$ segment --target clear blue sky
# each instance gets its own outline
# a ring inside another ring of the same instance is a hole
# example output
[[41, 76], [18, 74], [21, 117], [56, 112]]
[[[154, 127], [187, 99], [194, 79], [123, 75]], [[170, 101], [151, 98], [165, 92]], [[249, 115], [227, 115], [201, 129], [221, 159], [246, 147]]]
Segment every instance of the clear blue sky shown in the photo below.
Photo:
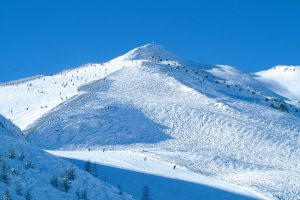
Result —
[[190, 60], [213, 64], [225, 64], [232, 65], [246, 72], [252, 72], [262, 70], [278, 64], [289, 64], [300, 65], [300, 0], [294, 0], [196, 0], [192, 1], [166, 0], [69, 0], [0, 0], [0, 82], [16, 79], [37, 74], [47, 74], [90, 62], [100, 62], [108, 60], [122, 54], [135, 47], [154, 41], [161, 44], [181, 57]]

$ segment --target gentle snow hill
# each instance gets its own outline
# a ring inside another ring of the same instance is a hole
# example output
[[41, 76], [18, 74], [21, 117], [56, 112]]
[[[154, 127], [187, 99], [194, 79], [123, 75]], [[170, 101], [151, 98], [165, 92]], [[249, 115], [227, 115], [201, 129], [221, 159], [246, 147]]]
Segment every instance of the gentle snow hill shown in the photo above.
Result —
[[[12, 199], [23, 199], [29, 194], [30, 198], [34, 200], [64, 200], [77, 199], [75, 192], [78, 190], [81, 194], [85, 189], [89, 199], [133, 199], [125, 193], [121, 197], [118, 190], [107, 184], [100, 181], [89, 174], [75, 167], [75, 177], [74, 181], [70, 181], [70, 189], [68, 192], [64, 192], [62, 186], [60, 186], [62, 179], [60, 178], [67, 168], [68, 169], [71, 165], [71, 164], [54, 156], [35, 148], [20, 137], [20, 131], [9, 121], [4, 118], [0, 115], [0, 164], [1, 168], [0, 185], [0, 196], [7, 190]], [[59, 184], [58, 188], [54, 187], [50, 184], [50, 179], [55, 176], [58, 176]], [[8, 178], [3, 178], [5, 173]]]
[[300, 102], [300, 66], [291, 66], [279, 65], [267, 70], [255, 73], [257, 75], [256, 79], [261, 82], [263, 83], [271, 90], [282, 96], [294, 101]]
[[190, 64], [176, 60], [173, 56], [164, 59], [163, 55], [169, 55], [161, 46], [150, 44], [136, 49], [106, 64], [108, 69], [112, 62], [118, 62], [121, 67], [113, 73], [107, 74], [105, 78], [86, 83], [77, 89], [77, 96], [64, 102], [29, 125], [25, 132], [30, 142], [42, 148], [49, 150], [58, 150], [81, 151], [106, 148], [122, 150], [139, 149], [146, 149], [149, 156], [162, 162], [175, 164], [192, 172], [253, 190], [272, 199], [294, 199], [299, 196], [300, 181], [300, 147], [300, 121], [298, 109], [284, 102], [284, 98], [267, 89], [264, 85], [249, 75], [227, 66], [220, 66], [196, 64]]

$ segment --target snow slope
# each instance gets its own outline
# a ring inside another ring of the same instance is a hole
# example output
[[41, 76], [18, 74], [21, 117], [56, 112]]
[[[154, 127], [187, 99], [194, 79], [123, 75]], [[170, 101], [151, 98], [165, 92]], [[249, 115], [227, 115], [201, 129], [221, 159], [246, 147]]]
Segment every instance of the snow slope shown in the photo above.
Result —
[[264, 197], [246, 188], [237, 187], [237, 186], [223, 182], [214, 180], [190, 171], [188, 169], [177, 166], [175, 170], [173, 169], [174, 163], [166, 163], [151, 157], [147, 150], [138, 150], [132, 149], [130, 150], [109, 150], [104, 152], [102, 151], [50, 151], [51, 154], [66, 158], [78, 165], [84, 166], [82, 161], [89, 159], [98, 164], [99, 171], [102, 178], [115, 185], [121, 185], [124, 190], [129, 192], [138, 200], [141, 196], [141, 192], [143, 184], [147, 184], [150, 189], [152, 199], [183, 199], [187, 200], [200, 199], [240, 199], [262, 199]]
[[[138, 49], [128, 55], [137, 54], [132, 58], [141, 60], [129, 60], [133, 57], [122, 56], [118, 58], [118, 62], [131, 62], [132, 64], [108, 76], [103, 80], [97, 81], [80, 88], [79, 92], [83, 94], [73, 100], [66, 102], [36, 122], [26, 131], [31, 142], [43, 148], [50, 149], [65, 149], [72, 150], [108, 148], [123, 149], [129, 149], [133, 148], [146, 149], [158, 160], [165, 162], [174, 163], [193, 172], [252, 189], [272, 198], [293, 198], [298, 195], [299, 181], [299, 164], [300, 120], [295, 112], [291, 114], [270, 108], [270, 104], [279, 101], [279, 96], [271, 97], [273, 93], [249, 76], [245, 76], [232, 68], [221, 66], [208, 66], [194, 65], [188, 66], [180, 61], [165, 59], [161, 55], [160, 60], [155, 62], [147, 56], [154, 52], [145, 53], [145, 46]], [[217, 69], [224, 72], [218, 74]], [[246, 78], [238, 79], [242, 75]]]
[[300, 101], [300, 66], [289, 66], [279, 65], [281, 66], [276, 66], [268, 70], [263, 71], [255, 73], [258, 77], [256, 79], [266, 84], [267, 87], [271, 90], [277, 93], [282, 96], [294, 101]]
[[[118, 190], [107, 184], [100, 181], [94, 177], [78, 168], [75, 168], [75, 180], [70, 183], [71, 189], [65, 193], [61, 187], [57, 188], [50, 185], [50, 179], [55, 175], [59, 177], [63, 174], [65, 170], [69, 168], [72, 164], [33, 147], [20, 137], [21, 135], [20, 131], [11, 122], [0, 116], [0, 139], [1, 143], [0, 148], [1, 161], [0, 162], [1, 167], [0, 186], [0, 192], [1, 196], [5, 191], [9, 191], [10, 197], [13, 199], [24, 199], [25, 195], [29, 195], [31, 199], [45, 200], [70, 199], [77, 199], [75, 192], [77, 190], [81, 192], [85, 189], [87, 193], [88, 198], [93, 199], [131, 199], [131, 197], [124, 193], [123, 197], [118, 194]], [[2, 177], [5, 162], [5, 170], [8, 175], [7, 184]], [[14, 151], [14, 156], [8, 156], [8, 153]], [[32, 162], [33, 168], [28, 164]], [[20, 157], [23, 153], [24, 158]], [[95, 188], [99, 188], [96, 191]]]
[[[135, 49], [105, 64], [92, 64], [56, 75], [38, 78], [23, 82], [0, 86], [0, 112], [17, 124], [27, 136], [27, 140], [43, 149], [78, 151], [89, 149], [116, 149], [121, 150], [146, 149], [150, 157], [162, 163], [172, 163], [191, 172], [229, 183], [258, 192], [271, 199], [295, 199], [299, 196], [300, 178], [299, 164], [300, 122], [299, 113], [296, 106], [287, 104], [281, 96], [273, 92], [251, 75], [246, 74], [228, 66], [219, 66], [199, 64], [185, 62], [159, 45], [150, 44]], [[192, 181], [190, 176], [180, 178]], [[146, 172], [159, 174], [159, 170]], [[125, 167], [130, 160], [124, 160]]]
[[104, 64], [88, 64], [75, 69], [65, 71], [55, 75], [49, 76], [40, 76], [36, 78], [32, 78], [13, 82], [13, 84], [4, 84], [0, 85], [0, 100], [1, 104], [0, 109], [0, 113], [14, 123], [23, 130], [30, 124], [58, 105], [77, 95], [78, 95], [78, 88], [83, 85], [103, 78], [107, 75], [112, 73], [131, 63], [129, 62], [124, 62], [112, 61]]

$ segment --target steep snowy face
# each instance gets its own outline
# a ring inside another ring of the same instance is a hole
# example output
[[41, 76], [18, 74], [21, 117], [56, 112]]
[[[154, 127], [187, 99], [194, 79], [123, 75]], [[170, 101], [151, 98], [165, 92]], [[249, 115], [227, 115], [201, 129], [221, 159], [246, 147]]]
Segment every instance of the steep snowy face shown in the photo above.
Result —
[[118, 58], [118, 59], [127, 60], [139, 60], [158, 61], [169, 60], [176, 61], [180, 61], [181, 59], [173, 53], [167, 50], [162, 46], [157, 44], [148, 44], [140, 47], [138, 47], [119, 57]]
[[21, 130], [10, 121], [6, 119], [6, 118], [1, 115], [0, 116], [0, 133], [2, 134], [6, 134], [18, 136], [21, 136]]
[[300, 66], [285, 66], [279, 65], [281, 66], [276, 66], [268, 70], [263, 71], [255, 73], [258, 77], [256, 77], [256, 79], [266, 84], [267, 87], [271, 90], [282, 96], [283, 96], [291, 100], [298, 101], [300, 101]]
[[2, 196], [4, 192], [8, 192], [9, 196], [13, 199], [19, 200], [24, 199], [37, 199], [41, 200], [58, 199], [64, 200], [71, 199], [77, 199], [78, 193], [81, 197], [85, 192], [89, 199], [133, 199], [127, 194], [120, 195], [118, 190], [94, 177], [90, 174], [71, 165], [72, 164], [60, 159], [30, 145], [21, 137], [19, 129], [8, 120], [1, 116], [0, 117], [0, 164], [1, 170], [0, 175], [0, 195]]

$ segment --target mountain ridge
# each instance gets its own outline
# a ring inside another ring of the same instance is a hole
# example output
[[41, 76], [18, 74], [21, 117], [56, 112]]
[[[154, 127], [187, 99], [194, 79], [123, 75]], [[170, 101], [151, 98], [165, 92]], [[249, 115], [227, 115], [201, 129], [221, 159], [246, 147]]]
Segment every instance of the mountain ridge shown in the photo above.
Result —
[[[0, 112], [19, 126], [30, 143], [42, 149], [50, 150], [56, 155], [67, 157], [64, 151], [82, 152], [85, 157], [88, 151], [107, 152], [123, 155], [133, 155], [127, 151], [141, 151], [145, 156], [170, 166], [174, 166], [253, 190], [270, 199], [291, 198], [298, 194], [294, 186], [300, 186], [297, 182], [300, 172], [295, 166], [300, 164], [297, 158], [300, 154], [299, 145], [300, 139], [299, 114], [297, 105], [290, 104], [284, 97], [274, 93], [252, 74], [242, 72], [230, 66], [198, 64], [177, 60], [177, 57], [159, 45], [148, 44], [105, 63], [87, 65], [50, 76], [45, 76], [15, 85], [0, 86], [0, 98]], [[123, 162], [132, 162], [130, 157]], [[287, 177], [293, 176], [292, 180]]]

